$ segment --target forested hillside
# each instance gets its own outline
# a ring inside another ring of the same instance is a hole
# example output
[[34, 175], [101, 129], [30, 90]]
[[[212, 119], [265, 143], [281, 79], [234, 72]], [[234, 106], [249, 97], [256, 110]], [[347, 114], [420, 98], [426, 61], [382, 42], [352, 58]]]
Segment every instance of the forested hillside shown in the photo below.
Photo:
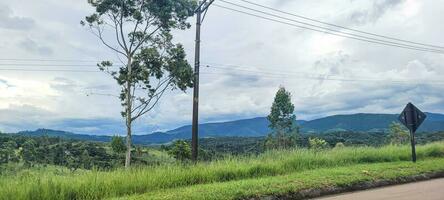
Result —
[[[302, 134], [315, 133], [319, 133], [324, 134], [330, 132], [345, 132], [349, 131], [354, 132], [386, 132], [390, 124], [397, 120], [398, 115], [390, 114], [353, 114], [351, 115], [336, 115], [309, 121], [298, 120], [297, 123], [301, 130]], [[268, 135], [270, 132], [268, 119], [263, 117], [249, 119], [215, 123], [208, 123], [199, 125], [199, 133], [201, 138], [228, 137], [260, 137]], [[174, 140], [183, 139], [190, 139], [191, 135], [191, 126], [185, 126], [165, 132], [156, 132], [151, 134], [141, 135], [134, 135], [132, 139], [135, 144], [144, 145], [168, 143]], [[57, 137], [81, 140], [90, 141], [109, 142], [112, 138], [109, 136], [81, 135], [68, 132], [45, 129], [39, 129], [34, 131], [23, 131], [18, 133], [19, 135], [32, 136], [41, 136], [45, 135], [51, 137]], [[444, 115], [440, 114], [427, 113], [427, 119], [417, 132], [429, 132], [444, 131]]]

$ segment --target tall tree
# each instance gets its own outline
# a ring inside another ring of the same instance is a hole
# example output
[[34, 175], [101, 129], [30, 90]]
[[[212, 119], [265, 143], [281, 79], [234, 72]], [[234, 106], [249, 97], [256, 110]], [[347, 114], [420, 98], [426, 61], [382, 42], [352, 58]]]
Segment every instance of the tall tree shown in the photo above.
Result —
[[162, 97], [167, 89], [179, 89], [183, 91], [192, 86], [192, 78], [193, 72], [191, 67], [185, 58], [185, 52], [181, 44], [173, 44], [171, 30], [176, 29], [187, 29], [191, 25], [185, 20], [193, 14], [197, 3], [193, 0], [88, 0], [89, 4], [95, 8], [95, 12], [81, 21], [82, 25], [87, 26], [92, 33], [107, 47], [117, 54], [121, 63], [118, 70], [113, 70], [113, 63], [109, 61], [104, 61], [98, 64], [99, 68], [112, 76], [121, 88], [120, 99], [124, 108], [122, 114], [126, 121], [127, 135], [126, 139], [127, 147], [125, 167], [129, 167], [131, 159], [131, 146], [132, 122], [152, 110]]
[[296, 124], [296, 117], [294, 113], [294, 106], [291, 101], [291, 93], [287, 91], [284, 87], [280, 87], [275, 96], [274, 101], [271, 108], [271, 111], [267, 118], [271, 124], [269, 126], [272, 130], [272, 134], [266, 139], [268, 140], [266, 144], [270, 144], [273, 146], [280, 148], [286, 148], [294, 145], [296, 138], [295, 138], [298, 130]]

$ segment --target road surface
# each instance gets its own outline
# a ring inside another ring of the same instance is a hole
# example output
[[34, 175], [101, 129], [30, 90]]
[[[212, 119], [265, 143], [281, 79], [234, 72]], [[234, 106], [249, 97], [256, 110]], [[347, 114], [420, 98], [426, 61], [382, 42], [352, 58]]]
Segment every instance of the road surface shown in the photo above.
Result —
[[318, 198], [318, 200], [444, 200], [444, 178], [407, 184], [391, 186], [380, 188], [368, 190], [349, 193], [341, 194], [337, 195]]

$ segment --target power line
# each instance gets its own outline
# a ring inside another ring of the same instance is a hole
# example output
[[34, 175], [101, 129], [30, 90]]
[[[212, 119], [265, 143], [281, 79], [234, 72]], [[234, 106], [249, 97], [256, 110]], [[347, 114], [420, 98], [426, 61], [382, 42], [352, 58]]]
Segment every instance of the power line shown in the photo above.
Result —
[[[356, 37], [346, 35], [342, 35], [347, 33], [340, 32], [338, 33], [326, 31], [308, 27], [282, 21], [275, 19], [266, 17], [251, 13], [224, 6], [218, 4], [214, 4], [214, 6], [225, 9], [244, 14], [263, 19], [279, 23], [296, 27], [300, 28], [328, 34], [358, 40], [366, 42], [372, 43], [389, 46], [401, 48], [414, 50], [444, 54], [444, 51], [442, 51], [434, 49], [429, 49], [417, 47], [410, 47], [407, 45], [402, 44], [398, 45], [393, 43], [394, 42], [382, 42], [376, 41], [372, 39], [363, 39], [362, 36]], [[341, 33], [343, 34], [338, 34]]]
[[441, 48], [444, 49], [444, 47], [428, 44], [411, 41], [382, 35], [368, 32], [350, 28], [326, 22], [325, 22], [315, 19], [291, 13], [277, 9], [267, 6], [256, 3], [246, 0], [240, 0], [240, 1], [257, 6], [278, 12], [293, 16], [299, 18], [319, 23], [339, 28], [351, 31], [353, 31], [365, 34], [379, 37], [398, 41], [408, 43], [426, 46], [437, 48]]
[[[236, 70], [236, 73], [238, 73], [258, 75], [262, 78], [281, 79], [302, 79], [328, 81], [333, 81], [356, 82], [363, 81], [380, 82], [402, 83], [403, 84], [413, 82], [417, 83], [421, 80], [386, 80], [382, 79], [360, 78], [331, 78], [334, 77], [339, 77], [339, 76], [319, 74], [313, 74], [294, 72], [276, 72], [253, 70], [243, 69], [237, 68], [243, 66], [231, 67], [225, 67], [228, 66], [237, 66], [235, 65], [212, 65], [207, 67], [221, 70], [225, 70], [232, 71]], [[62, 72], [85, 73], [101, 73], [101, 71], [83, 70], [74, 70], [52, 69], [31, 69], [15, 68], [1, 69], [0, 67], [0, 71], [9, 71], [32, 72]], [[428, 83], [440, 84], [444, 84], [444, 81], [431, 80], [427, 80]], [[202, 74], [217, 75], [228, 75], [223, 73], [206, 72]], [[301, 76], [300, 74], [305, 74], [305, 76]]]
[[[319, 76], [323, 76], [323, 74], [312, 74], [303, 72], [291, 71], [281, 71], [272, 70], [274, 71], [264, 70], [259, 70], [264, 68], [263, 67], [259, 68], [260, 67], [243, 66], [230, 64], [227, 64], [213, 63], [203, 62], [207, 64], [206, 67], [213, 68], [227, 69], [232, 70], [236, 70], [250, 72], [256, 72], [265, 74], [280, 75], [286, 75], [291, 74], [302, 75], [300, 74]], [[254, 68], [258, 70], [256, 70], [244, 69], [246, 68]], [[331, 76], [333, 75], [328, 75]]]
[[42, 64], [28, 63], [30, 64], [24, 63], [0, 63], [0, 66], [33, 66], [50, 67], [84, 67], [96, 67], [98, 66], [91, 65], [73, 64]]
[[[28, 63], [30, 64], [22, 63], [0, 63], [0, 66], [43, 66], [43, 67], [47, 66], [51, 66], [68, 67], [97, 67], [97, 66], [85, 64], [42, 64]], [[122, 65], [114, 65], [110, 67], [119, 67]]]
[[[339, 78], [341, 77], [336, 75], [320, 74], [313, 74], [301, 72], [291, 71], [280, 71], [272, 70], [274, 71], [254, 70], [246, 69], [246, 66], [235, 65], [229, 64], [231, 65], [204, 62], [208, 68], [211, 68], [219, 70], [234, 71], [237, 73], [249, 74], [260, 75], [261, 78], [290, 79], [295, 79], [293, 78], [302, 79], [318, 80], [337, 81], [370, 81], [377, 82], [381, 81], [384, 82], [401, 83], [418, 82], [421, 80], [398, 80], [376, 79], [359, 77], [355, 78]], [[101, 73], [102, 71], [85, 70], [67, 69], [36, 69], [14, 68], [0, 68], [0, 71], [9, 71], [32, 72], [62, 72], [85, 73]], [[428, 83], [444, 84], [444, 81], [432, 80], [427, 80]], [[223, 73], [210, 73], [206, 72], [205, 74], [227, 75]]]
[[[360, 81], [377, 82], [381, 82], [404, 83], [416, 83], [422, 80], [399, 80], [381, 79], [377, 79], [365, 77], [345, 78], [340, 78], [340, 76], [334, 75], [317, 74], [313, 74], [301, 73], [297, 74], [294, 71], [293, 74], [286, 72], [274, 72], [266, 71], [238, 69], [242, 66], [240, 66], [229, 68], [231, 67], [224, 67], [211, 65], [207, 67], [221, 70], [234, 71], [237, 73], [252, 74], [256, 75], [261, 74], [260, 77], [271, 78], [280, 78], [278, 79], [287, 78], [294, 78], [303, 79], [320, 80], [343, 81], [347, 81], [356, 82]], [[427, 83], [440, 84], [444, 84], [444, 81], [434, 80], [427, 80]], [[220, 75], [222, 73], [216, 73], [205, 73], [208, 74], [216, 74]], [[305, 74], [305, 76], [301, 76], [301, 74]], [[337, 78], [331, 78], [335, 76]], [[230, 66], [235, 66], [234, 64]]]
[[15, 68], [0, 68], [0, 71], [13, 71], [30, 72], [74, 72], [94, 73], [98, 73], [103, 71], [82, 70], [77, 70], [59, 69], [33, 69]]
[[[97, 60], [90, 60], [72, 59], [39, 59], [21, 58], [0, 58], [0, 61], [27, 61], [25, 62], [32, 61], [49, 62], [101, 62], [103, 61]], [[114, 62], [118, 62], [116, 61], [111, 61]]]
[[[364, 82], [385, 83], [383, 84], [388, 83], [405, 85], [414, 84], [431, 84], [427, 82], [423, 82], [419, 80], [413, 81], [402, 81], [374, 79], [348, 79], [340, 78], [318, 77], [314, 77], [292, 76], [289, 75], [285, 76], [282, 75], [280, 76], [264, 75], [260, 75], [261, 78], [268, 79], [289, 80], [289, 79], [304, 80], [311, 80], [326, 81], [330, 81], [351, 82], [355, 82], [360, 83]], [[205, 72], [201, 74], [210, 75], [220, 76], [223, 75], [227, 75], [227, 74], [214, 72]], [[434, 82], [433, 84], [437, 84], [441, 85], [444, 84], [444, 82]], [[238, 73], [234, 74], [229, 74], [228, 75], [232, 76], [241, 75]], [[256, 74], [251, 74], [246, 73], [242, 75], [258, 75]]]
[[222, 2], [238, 7], [249, 10], [267, 15], [278, 18], [294, 22], [300, 24], [313, 27], [318, 28], [325, 30], [339, 33], [362, 38], [391, 44], [404, 46], [408, 47], [421, 49], [425, 50], [436, 51], [440, 53], [444, 53], [444, 51], [436, 49], [424, 48], [424, 47], [405, 44], [385, 40], [381, 40], [381, 39], [364, 36], [357, 34], [350, 33], [344, 32], [337, 30], [320, 26], [292, 19], [284, 17], [267, 12], [251, 8], [238, 4], [230, 2], [223, 0], [219, 0]]
[[85, 92], [86, 96], [106, 96], [120, 98], [120, 96], [118, 95], [116, 95], [108, 93], [104, 93], [90, 92], [86, 92], [86, 94]]

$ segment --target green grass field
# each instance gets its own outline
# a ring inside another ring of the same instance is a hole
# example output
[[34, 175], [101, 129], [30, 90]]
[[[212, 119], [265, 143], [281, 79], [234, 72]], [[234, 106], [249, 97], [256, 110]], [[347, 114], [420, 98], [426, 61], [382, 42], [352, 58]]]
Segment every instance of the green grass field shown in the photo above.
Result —
[[113, 199], [116, 200], [143, 200], [147, 199], [166, 200], [184, 199], [195, 200], [240, 199], [258, 199], [262, 197], [273, 196], [284, 196], [288, 194], [294, 194], [303, 190], [339, 187], [346, 187], [354, 184], [379, 180], [390, 180], [425, 173], [444, 171], [444, 158], [428, 159], [414, 164], [407, 161], [402, 161], [383, 163], [361, 164], [343, 167], [325, 168], [292, 173], [284, 175], [259, 178], [255, 179], [247, 179], [234, 181], [190, 186], [186, 187], [173, 188], [165, 190], [158, 190], [140, 195], [125, 196]]
[[[201, 163], [194, 165], [187, 165], [171, 164], [127, 170], [122, 169], [108, 172], [90, 171], [83, 171], [72, 174], [66, 173], [46, 172], [42, 170], [30, 171], [12, 176], [3, 176], [0, 180], [0, 199], [79, 199], [128, 198], [135, 198], [172, 199], [172, 194], [191, 199], [225, 199], [246, 197], [255, 195], [282, 194], [302, 188], [319, 187], [327, 184], [350, 184], [354, 182], [374, 178], [362, 173], [362, 169], [374, 174], [376, 178], [393, 178], [393, 177], [439, 170], [444, 170], [444, 143], [440, 142], [417, 147], [418, 157], [421, 161], [415, 165], [410, 163], [410, 146], [388, 146], [379, 148], [365, 147], [347, 147], [317, 152], [304, 149], [300, 149], [288, 151], [271, 151], [258, 156], [246, 157], [233, 157], [208, 163]], [[338, 182], [323, 182], [322, 177], [332, 174], [331, 180], [335, 180]], [[216, 196], [214, 190], [223, 196]], [[202, 196], [192, 196], [198, 192]], [[270, 183], [277, 186], [269, 188]]]

